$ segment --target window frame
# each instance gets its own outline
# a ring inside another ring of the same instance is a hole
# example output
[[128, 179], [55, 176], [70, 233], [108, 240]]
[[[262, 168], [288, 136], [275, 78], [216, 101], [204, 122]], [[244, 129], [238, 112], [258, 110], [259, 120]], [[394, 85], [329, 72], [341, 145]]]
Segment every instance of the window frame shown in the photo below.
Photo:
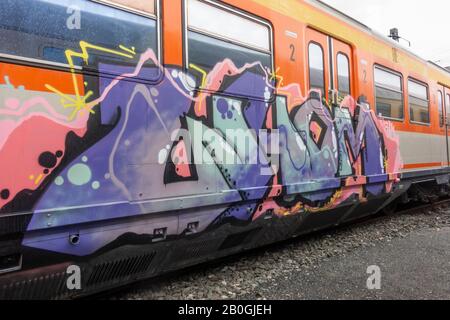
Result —
[[[81, 66], [76, 65], [72, 67], [69, 64], [40, 59], [26, 57], [15, 55], [0, 53], [0, 62], [4, 60], [10, 63], [15, 63], [20, 62], [33, 67], [56, 69], [54, 70], [69, 71], [74, 70], [76, 73], [90, 75], [99, 75], [99, 72], [91, 69], [85, 69]], [[138, 10], [112, 3], [107, 0], [84, 0], [87, 2], [91, 2], [110, 7], [126, 12], [152, 19], [156, 22], [156, 33], [157, 37], [156, 41], [157, 45], [157, 50], [156, 55], [159, 63], [163, 65], [162, 28], [161, 0], [155, 0], [155, 16]], [[151, 83], [160, 81], [162, 76], [162, 72], [160, 72], [160, 76], [156, 79], [140, 79], [140, 81], [149, 82]], [[104, 77], [115, 77], [118, 75], [111, 75], [104, 75]]]
[[[426, 83], [412, 77], [408, 77], [407, 82], [407, 86], [408, 108], [408, 112], [410, 123], [412, 124], [431, 127], [430, 126], [432, 125], [431, 112], [431, 107], [430, 105], [431, 103], [429, 85]], [[413, 121], [411, 118], [411, 108], [410, 97], [411, 97], [424, 101], [421, 97], [414, 96], [413, 94], [410, 94], [409, 87], [409, 83], [412, 82], [425, 87], [426, 88], [427, 96], [427, 103], [428, 109], [429, 123], [417, 121]]]
[[[260, 53], [269, 54], [271, 63], [271, 72], [274, 72], [275, 68], [274, 32], [272, 24], [268, 21], [262, 18], [246, 12], [240, 9], [230, 5], [211, 0], [197, 0], [209, 5], [228, 12], [237, 16], [251, 21], [267, 27], [269, 31], [269, 39], [270, 51], [266, 51], [261, 48], [253, 47], [235, 40], [232, 40], [226, 37], [223, 37], [214, 33], [208, 33], [198, 29], [189, 27], [188, 18], [188, 0], [182, 0], [183, 12], [183, 68], [187, 74], [189, 71], [189, 39], [188, 35], [190, 31], [216, 40], [223, 41], [248, 49], [256, 51]], [[198, 87], [192, 88], [189, 86], [194, 91], [208, 91], [204, 88]]]
[[[440, 128], [444, 128], [445, 126], [445, 122], [446, 116], [445, 111], [446, 113], [445, 103], [446, 105], [445, 98], [445, 93], [441, 90], [440, 89], [437, 91], [438, 97], [438, 108], [439, 122], [439, 126]], [[442, 112], [442, 114], [441, 114], [439, 109], [441, 106]], [[440, 100], [439, 99], [440, 96]], [[440, 101], [440, 105], [439, 104]]]
[[158, 6], [159, 4], [159, 0], [154, 0], [155, 2], [155, 14], [151, 14], [144, 11], [128, 7], [129, 6], [119, 4], [114, 2], [114, 0], [87, 0], [89, 1], [112, 7], [121, 10], [133, 13], [144, 16], [145, 17], [154, 18], [152, 19], [156, 20], [159, 14]]
[[348, 95], [352, 96], [352, 80], [350, 60], [349, 56], [345, 53], [341, 51], [338, 51], [336, 55], [336, 63], [337, 69], [336, 67], [337, 75], [337, 88], [338, 92], [340, 91], [339, 80], [339, 57], [340, 55], [346, 58], [347, 59], [348, 73], [348, 77], [349, 81], [348, 83], [349, 87], [349, 91]]
[[444, 100], [444, 106], [445, 118], [445, 122], [444, 126], [448, 126], [449, 121], [450, 119], [449, 114], [450, 116], [450, 93], [448, 93], [444, 92], [445, 95]]
[[[373, 70], [374, 97], [375, 105], [375, 111], [378, 118], [382, 118], [394, 122], [404, 123], [406, 118], [405, 115], [406, 108], [405, 93], [404, 77], [402, 73], [398, 71], [391, 69], [379, 64], [375, 64]], [[377, 87], [382, 89], [401, 94], [402, 98], [403, 117], [399, 118], [380, 116], [377, 111]], [[398, 91], [394, 89], [386, 87], [382, 85], [378, 85], [376, 81], [376, 77], [375, 72], [376, 69], [389, 73], [396, 76], [400, 76], [400, 82], [402, 91]]]
[[307, 68], [308, 74], [308, 88], [309, 92], [314, 89], [319, 89], [317, 88], [312, 88], [311, 81], [311, 62], [310, 51], [310, 47], [312, 44], [316, 45], [321, 49], [322, 53], [323, 73], [323, 88], [324, 92], [322, 94], [322, 98], [325, 98], [327, 93], [327, 85], [326, 70], [325, 51], [323, 47], [319, 42], [312, 40], [310, 41], [309, 41], [307, 46], [308, 62]]

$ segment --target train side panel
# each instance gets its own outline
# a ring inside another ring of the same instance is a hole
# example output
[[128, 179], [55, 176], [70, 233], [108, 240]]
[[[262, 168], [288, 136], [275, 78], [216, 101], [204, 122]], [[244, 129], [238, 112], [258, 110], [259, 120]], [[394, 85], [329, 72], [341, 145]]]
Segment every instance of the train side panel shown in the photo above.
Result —
[[[402, 82], [405, 89], [410, 78], [426, 82], [428, 74], [417, 65], [408, 73], [411, 57], [406, 57], [406, 67], [400, 68], [401, 61], [392, 61], [391, 51], [380, 58], [376, 53], [386, 49], [361, 47], [359, 43], [367, 35], [303, 2], [166, 0], [150, 2], [148, 7], [135, 6], [135, 2], [121, 0], [112, 5], [89, 1], [37, 1], [15, 0], [2, 3], [0, 37], [23, 45], [1, 47], [0, 77], [0, 162], [5, 169], [0, 172], [0, 207], [1, 257], [0, 296], [5, 298], [68, 297], [86, 294], [342, 223], [375, 213], [403, 194], [410, 184], [401, 185], [404, 155], [409, 164], [442, 162], [444, 156], [437, 151], [445, 135], [435, 122], [438, 117], [433, 98], [430, 126], [396, 123], [378, 116], [375, 109], [374, 65], [380, 64], [403, 72]], [[83, 289], [71, 291], [66, 285], [67, 268], [72, 265], [81, 267]], [[416, 147], [408, 143], [407, 130], [416, 130], [416, 142], [425, 151], [422, 157], [411, 151]], [[348, 62], [348, 89], [343, 90], [339, 54]], [[23, 26], [16, 23], [31, 9], [34, 13]], [[327, 32], [329, 23], [334, 23], [343, 32]], [[41, 21], [47, 16], [55, 20], [49, 26]], [[223, 27], [231, 21], [242, 29]], [[238, 32], [246, 28], [254, 34]]]

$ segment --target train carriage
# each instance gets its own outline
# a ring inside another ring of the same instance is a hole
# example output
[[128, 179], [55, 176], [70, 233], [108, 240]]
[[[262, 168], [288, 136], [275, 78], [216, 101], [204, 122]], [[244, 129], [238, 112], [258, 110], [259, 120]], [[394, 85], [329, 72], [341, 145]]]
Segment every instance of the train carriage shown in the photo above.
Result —
[[450, 72], [426, 61], [391, 40], [317, 0], [94, 0], [3, 0], [0, 6], [0, 298], [75, 298], [333, 226], [353, 221], [410, 200], [433, 201], [438, 195], [447, 196], [450, 176]]

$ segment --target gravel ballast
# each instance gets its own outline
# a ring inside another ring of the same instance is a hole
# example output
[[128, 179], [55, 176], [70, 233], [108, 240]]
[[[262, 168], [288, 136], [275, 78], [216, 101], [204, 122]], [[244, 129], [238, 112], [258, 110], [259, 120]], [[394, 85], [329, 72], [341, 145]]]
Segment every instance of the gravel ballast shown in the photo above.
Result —
[[110, 299], [145, 300], [160, 300], [235, 299], [266, 299], [289, 298], [285, 297], [273, 296], [268, 288], [275, 288], [281, 283], [289, 281], [289, 276], [295, 273], [301, 273], [307, 275], [318, 270], [323, 263], [339, 257], [345, 258], [346, 254], [351, 253], [362, 248], [369, 248], [388, 244], [397, 239], [405, 238], [413, 232], [420, 230], [432, 230], [436, 231], [450, 227], [450, 208], [445, 206], [421, 211], [388, 216], [365, 223], [333, 229], [310, 236], [293, 240], [233, 257], [223, 262], [197, 267], [179, 274], [143, 282], [127, 288], [113, 295]]

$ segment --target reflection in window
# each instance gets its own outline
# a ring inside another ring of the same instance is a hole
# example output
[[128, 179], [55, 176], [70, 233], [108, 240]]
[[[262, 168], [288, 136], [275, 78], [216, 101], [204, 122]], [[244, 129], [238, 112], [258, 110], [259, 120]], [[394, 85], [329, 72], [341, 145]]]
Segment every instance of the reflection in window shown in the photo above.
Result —
[[338, 90], [341, 95], [344, 96], [350, 95], [350, 69], [349, 60], [347, 56], [341, 53], [340, 52], [337, 56], [338, 74]]
[[240, 15], [221, 7], [213, 5], [197, 0], [188, 0], [187, 12], [188, 16], [187, 19], [189, 29], [193, 30], [216, 37], [222, 38], [230, 41], [236, 44], [241, 44], [245, 46], [270, 53], [271, 49], [270, 30], [268, 26], [256, 20]]
[[429, 104], [428, 93], [428, 88], [424, 85], [412, 80], [408, 80], [409, 110], [410, 108], [410, 121], [425, 124], [430, 124]]
[[324, 65], [324, 54], [321, 46], [315, 43], [310, 43], [309, 48], [309, 75], [310, 89], [317, 89], [321, 90], [323, 97], [325, 94], [325, 88]]
[[270, 54], [261, 52], [247, 48], [195, 32], [189, 30], [188, 35], [189, 44], [188, 49], [189, 62], [201, 68], [207, 72], [211, 71], [217, 63], [221, 62], [228, 58], [239, 68], [243, 66], [247, 63], [257, 62], [255, 61], [261, 62], [264, 67], [271, 69], [271, 58]]
[[443, 127], [444, 125], [444, 115], [443, 96], [442, 91], [438, 91], [438, 103], [439, 119], [440, 127]]
[[383, 69], [376, 67], [375, 70], [375, 75], [376, 107], [377, 115], [387, 118], [397, 120], [404, 120], [404, 112], [403, 89], [401, 76]]
[[255, 68], [250, 71], [258, 74], [254, 77], [247, 79], [247, 86], [233, 87], [229, 89], [229, 93], [264, 98], [255, 81], [261, 81], [265, 75], [264, 71], [272, 71], [272, 58], [271, 31], [268, 25], [253, 19], [230, 11], [225, 8], [196, 0], [187, 0], [187, 38], [188, 42], [187, 49], [187, 64], [191, 74], [196, 77], [196, 88], [200, 89], [205, 72], [209, 73], [217, 64], [227, 59], [231, 60], [236, 67], [241, 68], [245, 65], [260, 62], [263, 68]]
[[381, 114], [392, 114], [391, 106], [390, 104], [386, 104], [381, 102], [380, 101], [377, 105], [378, 112]]
[[[137, 62], [139, 56], [149, 48], [157, 52], [157, 23], [155, 19], [117, 8], [88, 0], [2, 0], [0, 14], [0, 53], [29, 58], [67, 64], [65, 53], [66, 49], [80, 51], [79, 41], [84, 41], [94, 45], [112, 49], [118, 49], [120, 45], [129, 48], [134, 48], [137, 54], [135, 60], [110, 54], [91, 51], [87, 66], [81, 59], [75, 59], [74, 64], [95, 70], [98, 63], [102, 61], [109, 62]], [[79, 28], [68, 29], [69, 8], [79, 8], [81, 20]], [[150, 11], [150, 7], [142, 8]], [[125, 0], [119, 2], [126, 4]]]

